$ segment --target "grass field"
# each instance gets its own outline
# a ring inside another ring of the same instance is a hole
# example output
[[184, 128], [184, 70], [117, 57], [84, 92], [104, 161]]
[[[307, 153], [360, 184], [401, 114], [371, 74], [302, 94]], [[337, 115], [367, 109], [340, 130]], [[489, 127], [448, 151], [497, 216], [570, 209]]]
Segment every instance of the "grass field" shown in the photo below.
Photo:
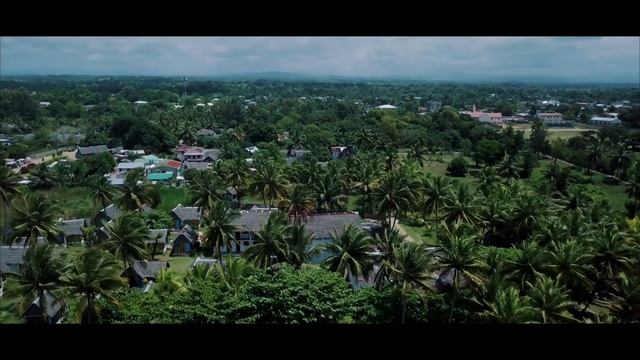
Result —
[[191, 200], [190, 196], [186, 187], [161, 187], [160, 190], [161, 198], [162, 200], [160, 204], [157, 208], [158, 211], [167, 213], [174, 208], [179, 204], [186, 206], [191, 206]]
[[397, 227], [399, 227], [406, 232], [409, 237], [416, 241], [423, 242], [427, 244], [434, 245], [437, 243], [434, 234], [428, 233], [425, 227], [415, 226], [410, 225], [406, 224], [396, 224]]
[[89, 189], [78, 187], [71, 188], [61, 187], [55, 187], [42, 193], [48, 198], [56, 202], [61, 209], [63, 217], [67, 219], [84, 218], [90, 218], [96, 215], [100, 208], [100, 206], [95, 206], [92, 201]]

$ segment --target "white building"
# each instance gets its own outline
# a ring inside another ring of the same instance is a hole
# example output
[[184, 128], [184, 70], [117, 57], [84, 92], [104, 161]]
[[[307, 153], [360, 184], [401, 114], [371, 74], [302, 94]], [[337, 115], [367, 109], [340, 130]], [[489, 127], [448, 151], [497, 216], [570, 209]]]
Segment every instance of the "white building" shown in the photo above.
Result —
[[617, 118], [611, 117], [601, 117], [595, 116], [590, 119], [589, 124], [597, 126], [609, 127], [614, 126], [618, 126], [622, 125], [622, 121]]
[[538, 113], [537, 116], [540, 120], [542, 120], [545, 125], [552, 125], [561, 124], [564, 122], [563, 117], [563, 115], [559, 113]]
[[397, 109], [397, 107], [389, 104], [384, 104], [386, 105], [381, 105], [376, 107], [377, 109], [388, 110], [393, 110]]

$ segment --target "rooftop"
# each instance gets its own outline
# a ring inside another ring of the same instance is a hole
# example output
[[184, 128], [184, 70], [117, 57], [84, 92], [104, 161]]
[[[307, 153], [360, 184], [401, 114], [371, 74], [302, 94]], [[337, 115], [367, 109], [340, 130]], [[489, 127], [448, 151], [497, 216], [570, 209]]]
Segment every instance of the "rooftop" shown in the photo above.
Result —
[[170, 211], [173, 214], [183, 221], [188, 220], [199, 220], [201, 213], [197, 207], [185, 207], [180, 204]]

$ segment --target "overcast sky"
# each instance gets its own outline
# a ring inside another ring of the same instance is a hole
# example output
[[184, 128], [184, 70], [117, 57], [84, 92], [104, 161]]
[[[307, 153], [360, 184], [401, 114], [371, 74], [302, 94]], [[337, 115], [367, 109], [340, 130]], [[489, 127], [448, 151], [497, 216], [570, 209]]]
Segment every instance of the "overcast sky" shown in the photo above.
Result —
[[565, 38], [519, 37], [268, 37], [42, 37], [1, 37], [0, 42], [0, 73], [4, 75], [29, 74], [158, 75], [216, 75], [276, 71], [313, 75], [417, 77], [434, 80], [459, 80], [516, 77], [539, 77], [583, 81], [640, 83], [640, 37]]

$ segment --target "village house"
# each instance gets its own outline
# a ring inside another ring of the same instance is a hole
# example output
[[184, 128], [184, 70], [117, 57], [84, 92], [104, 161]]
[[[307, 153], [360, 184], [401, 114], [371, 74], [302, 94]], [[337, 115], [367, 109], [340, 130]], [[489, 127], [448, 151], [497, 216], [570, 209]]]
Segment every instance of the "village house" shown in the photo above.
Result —
[[165, 261], [150, 261], [138, 260], [131, 266], [126, 269], [121, 275], [121, 277], [127, 277], [130, 287], [142, 288], [145, 286], [145, 282], [156, 281], [157, 277], [161, 270], [166, 270], [170, 268], [169, 262]]
[[95, 145], [97, 146], [82, 147], [78, 147], [75, 154], [77, 159], [78, 159], [92, 155], [108, 152], [110, 151], [107, 146], [108, 145]]
[[5, 134], [0, 134], [0, 145], [4, 145], [9, 146], [11, 145], [11, 141], [10, 137]]
[[[105, 208], [100, 210], [100, 212], [94, 216], [95, 217], [91, 220], [91, 224], [97, 227], [101, 226], [105, 223], [114, 220], [122, 214], [122, 210], [113, 204], [111, 204]], [[141, 209], [143, 213], [147, 213], [153, 210], [148, 204], [144, 204]]]
[[60, 324], [65, 319], [63, 318], [65, 307], [64, 300], [55, 298], [50, 291], [44, 291], [44, 298], [43, 305], [45, 308], [43, 312], [40, 303], [40, 298], [36, 297], [26, 310], [23, 316], [27, 324], [40, 324], [44, 323], [49, 324]]
[[170, 256], [188, 256], [199, 249], [200, 245], [197, 232], [189, 225], [185, 225], [180, 232], [176, 238], [173, 242], [170, 254]]
[[[178, 176], [178, 173], [182, 166], [181, 162], [173, 160], [165, 160], [153, 165], [148, 168], [148, 172], [147, 179], [151, 181], [170, 181]], [[158, 174], [169, 174], [167, 175], [156, 175]]]
[[74, 219], [72, 220], [64, 220], [60, 222], [60, 227], [62, 231], [59, 237], [60, 242], [67, 245], [72, 244], [80, 244], [84, 242], [83, 228], [87, 225], [87, 221], [84, 219]]
[[504, 122], [502, 114], [498, 112], [490, 112], [476, 111], [475, 103], [471, 112], [467, 111], [461, 111], [458, 113], [469, 115], [473, 119], [480, 122], [494, 124], [501, 124]]
[[203, 128], [199, 130], [198, 129], [197, 136], [206, 137], [216, 137], [221, 136], [215, 132], [216, 131], [209, 129]]
[[140, 162], [119, 162], [116, 168], [118, 173], [125, 175], [131, 170], [138, 169], [143, 169], [145, 168], [145, 164]]
[[170, 215], [174, 222], [174, 229], [178, 230], [182, 229], [186, 224], [190, 225], [195, 228], [197, 228], [199, 224], [201, 216], [201, 211], [196, 207], [186, 207], [179, 204], [174, 208], [170, 211]]
[[154, 254], [162, 254], [165, 248], [168, 244], [168, 236], [169, 232], [168, 229], [149, 229], [149, 239], [145, 241], [145, 243], [150, 252]]
[[347, 145], [349, 146], [331, 146], [330, 149], [331, 155], [333, 160], [342, 159], [347, 157], [353, 155], [354, 151], [354, 149], [352, 145]]

